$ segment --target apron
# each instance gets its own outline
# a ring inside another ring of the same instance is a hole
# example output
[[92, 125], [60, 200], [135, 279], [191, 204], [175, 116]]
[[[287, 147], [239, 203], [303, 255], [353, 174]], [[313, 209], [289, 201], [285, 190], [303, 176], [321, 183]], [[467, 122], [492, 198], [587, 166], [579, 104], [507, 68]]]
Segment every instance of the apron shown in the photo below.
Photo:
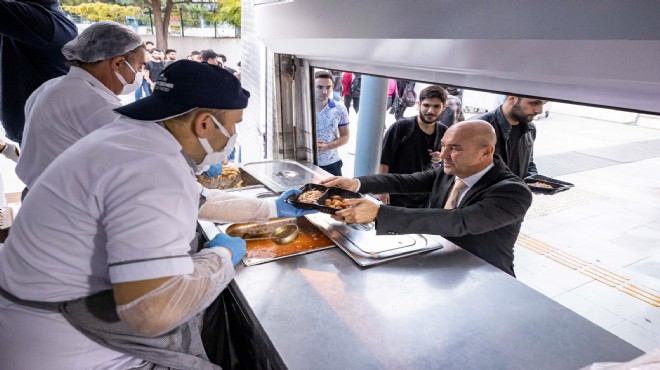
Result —
[[116, 313], [116, 306], [112, 290], [106, 290], [90, 296], [69, 301], [59, 302], [40, 302], [23, 300], [0, 288], [0, 295], [13, 302], [20, 305], [53, 312], [59, 312], [74, 327], [94, 342], [106, 347], [128, 355], [149, 361], [139, 369], [160, 370], [172, 369], [183, 370], [221, 370], [221, 367], [210, 362], [203, 347], [200, 331], [203, 311], [185, 323], [167, 333], [154, 337], [145, 337], [134, 334], [129, 328], [125, 326]]

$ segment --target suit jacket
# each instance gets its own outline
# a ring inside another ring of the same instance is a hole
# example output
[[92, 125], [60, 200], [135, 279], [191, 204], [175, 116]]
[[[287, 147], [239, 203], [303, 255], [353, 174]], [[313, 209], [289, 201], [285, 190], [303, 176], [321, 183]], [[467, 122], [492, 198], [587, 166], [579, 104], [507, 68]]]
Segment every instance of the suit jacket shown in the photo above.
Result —
[[454, 176], [445, 174], [441, 168], [412, 174], [384, 174], [359, 177], [361, 183], [360, 192], [367, 193], [408, 193], [431, 192], [430, 207], [425, 209], [405, 208], [381, 205], [376, 222], [376, 234], [405, 234], [420, 233], [440, 235], [511, 275], [515, 276], [513, 268], [513, 250], [524, 216], [531, 204], [532, 195], [526, 184], [509, 170], [500, 157], [495, 155], [494, 165], [464, 196], [457, 208], [448, 210], [442, 209], [453, 185]]

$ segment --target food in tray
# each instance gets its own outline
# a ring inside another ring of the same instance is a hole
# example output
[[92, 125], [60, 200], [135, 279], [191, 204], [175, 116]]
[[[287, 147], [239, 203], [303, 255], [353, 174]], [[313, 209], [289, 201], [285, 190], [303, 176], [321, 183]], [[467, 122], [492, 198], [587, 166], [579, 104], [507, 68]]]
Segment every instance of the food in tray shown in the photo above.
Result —
[[345, 199], [338, 195], [332, 195], [332, 196], [326, 199], [324, 203], [325, 203], [325, 206], [336, 209], [343, 209], [349, 207], [346, 203]]
[[540, 182], [535, 182], [531, 183], [528, 183], [528, 186], [540, 188], [551, 189], [555, 188], [551, 185], [546, 183]]
[[214, 178], [211, 178], [203, 174], [198, 177], [198, 182], [202, 184], [204, 187], [212, 189], [226, 189], [242, 187], [243, 183], [241, 176], [240, 169], [230, 166], [223, 166], [221, 175]]
[[307, 203], [316, 203], [319, 198], [325, 193], [323, 192], [315, 189], [311, 189], [304, 192], [298, 197], [298, 201], [300, 202]]

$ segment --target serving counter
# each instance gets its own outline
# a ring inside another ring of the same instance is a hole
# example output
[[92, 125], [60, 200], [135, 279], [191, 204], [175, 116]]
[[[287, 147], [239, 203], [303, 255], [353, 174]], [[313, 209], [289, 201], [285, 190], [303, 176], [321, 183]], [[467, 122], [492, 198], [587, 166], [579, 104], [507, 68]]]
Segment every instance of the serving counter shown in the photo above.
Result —
[[[215, 334], [221, 339], [213, 345], [222, 348], [223, 364], [238, 368], [346, 369], [577, 369], [595, 362], [628, 361], [643, 352], [460, 248], [450, 247], [396, 260], [369, 268], [360, 267], [338, 247], [249, 267], [238, 266], [235, 279], [222, 296], [223, 313]], [[211, 223], [200, 222], [201, 229], [211, 238], [217, 233], [217, 227]]]

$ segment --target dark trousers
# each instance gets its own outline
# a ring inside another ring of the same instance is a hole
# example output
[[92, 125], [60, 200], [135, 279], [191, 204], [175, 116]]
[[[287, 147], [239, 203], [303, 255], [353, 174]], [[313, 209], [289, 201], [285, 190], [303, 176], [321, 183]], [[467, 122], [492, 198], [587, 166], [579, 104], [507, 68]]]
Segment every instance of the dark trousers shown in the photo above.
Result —
[[398, 120], [404, 117], [403, 116], [403, 115], [407, 107], [405, 107], [401, 105], [399, 105], [399, 107], [395, 113], [395, 119]]
[[348, 112], [350, 110], [351, 102], [352, 100], [353, 102], [353, 107], [356, 113], [358, 113], [359, 109], [359, 98], [354, 98], [349, 96], [349, 95], [345, 95], [347, 96], [344, 96], [344, 104]]
[[343, 164], [342, 160], [340, 160], [336, 162], [329, 165], [321, 166], [320, 167], [324, 170], [335, 176], [342, 176], [341, 167], [342, 169]]

